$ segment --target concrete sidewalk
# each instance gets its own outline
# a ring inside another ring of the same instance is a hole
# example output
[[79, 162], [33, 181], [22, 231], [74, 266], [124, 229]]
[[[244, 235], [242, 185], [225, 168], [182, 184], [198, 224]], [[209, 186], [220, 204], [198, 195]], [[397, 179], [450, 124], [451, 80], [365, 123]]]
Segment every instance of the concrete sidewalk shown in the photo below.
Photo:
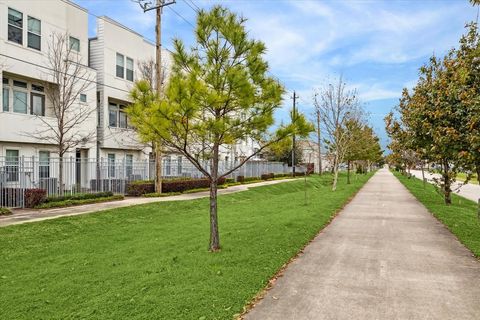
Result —
[[[31, 222], [46, 220], [66, 216], [71, 216], [106, 210], [137, 205], [159, 202], [172, 201], [184, 201], [209, 197], [209, 191], [172, 196], [152, 198], [134, 197], [128, 197], [123, 200], [108, 202], [83, 205], [64, 208], [44, 209], [20, 209], [14, 210], [14, 215], [4, 216], [0, 216], [0, 227]], [[261, 186], [277, 184], [296, 180], [298, 179], [285, 179], [283, 180], [276, 180], [259, 182], [250, 184], [233, 186], [223, 189], [218, 189], [218, 195], [223, 195], [245, 191], [251, 188]]]
[[[476, 202], [480, 199], [480, 185], [470, 183], [462, 185], [462, 182], [455, 182], [452, 188], [454, 190], [459, 189], [455, 193], [461, 196]], [[425, 177], [429, 183], [433, 183], [432, 178], [437, 177], [435, 178], [440, 178], [440, 174], [433, 174], [425, 171]], [[421, 180], [422, 176], [421, 170], [411, 170], [411, 173], [416, 177]]]
[[480, 319], [480, 262], [439, 222], [425, 209], [388, 170], [382, 169], [367, 183], [352, 201], [329, 226], [325, 228], [295, 261], [290, 264], [268, 293], [244, 318], [248, 320], [333, 319]]

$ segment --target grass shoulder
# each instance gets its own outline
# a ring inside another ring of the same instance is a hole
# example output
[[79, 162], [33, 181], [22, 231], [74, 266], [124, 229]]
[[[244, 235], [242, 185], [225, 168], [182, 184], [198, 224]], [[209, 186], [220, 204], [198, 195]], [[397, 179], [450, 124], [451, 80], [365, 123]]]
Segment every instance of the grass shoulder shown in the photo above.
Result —
[[441, 193], [440, 195], [433, 185], [427, 184], [424, 189], [422, 181], [416, 178], [409, 178], [397, 172], [393, 172], [394, 174], [407, 189], [439, 220], [469, 249], [470, 249], [477, 258], [480, 258], [480, 221], [477, 215], [477, 205], [475, 202], [454, 194], [452, 196], [452, 203], [449, 207], [445, 205]]

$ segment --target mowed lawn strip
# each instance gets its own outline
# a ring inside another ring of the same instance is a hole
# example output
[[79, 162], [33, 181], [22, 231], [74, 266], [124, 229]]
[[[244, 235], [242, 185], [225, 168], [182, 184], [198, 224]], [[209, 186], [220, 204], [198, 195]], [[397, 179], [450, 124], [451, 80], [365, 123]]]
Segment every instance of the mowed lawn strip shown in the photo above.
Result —
[[408, 178], [395, 171], [395, 175], [418, 200], [437, 218], [469, 249], [474, 253], [476, 257], [480, 257], [480, 221], [477, 216], [477, 204], [472, 201], [452, 193], [452, 205], [448, 206], [444, 204], [443, 196], [437, 191], [433, 185], [427, 184], [424, 190], [422, 180], [414, 178]]
[[304, 180], [300, 180], [256, 188], [236, 194], [221, 196], [219, 200], [219, 213], [221, 252], [211, 253], [207, 252], [209, 232], [208, 199], [179, 202], [165, 202], [117, 209], [84, 215], [0, 228], [0, 319], [229, 319], [241, 312], [245, 304], [264, 288], [269, 279], [314, 236], [344, 204], [369, 179], [370, 175], [358, 175], [349, 186], [343, 174], [336, 192], [330, 192], [331, 175], [308, 177], [308, 205], [304, 206]]

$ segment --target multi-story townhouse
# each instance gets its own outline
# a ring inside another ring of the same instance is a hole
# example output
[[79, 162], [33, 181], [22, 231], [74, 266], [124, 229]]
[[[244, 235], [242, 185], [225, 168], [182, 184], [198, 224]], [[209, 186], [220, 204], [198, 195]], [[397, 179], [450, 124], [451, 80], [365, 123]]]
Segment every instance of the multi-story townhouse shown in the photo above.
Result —
[[[0, 75], [3, 85], [1, 94], [2, 104], [0, 115], [0, 164], [0, 172], [4, 173], [0, 180], [12, 183], [21, 178], [16, 167], [20, 165], [20, 159], [40, 159], [40, 168], [25, 169], [25, 178], [31, 186], [37, 184], [40, 178], [49, 178], [52, 174], [50, 168], [50, 160], [58, 156], [58, 149], [52, 140], [44, 138], [49, 123], [55, 126], [56, 120], [53, 109], [53, 105], [45, 91], [51, 71], [48, 66], [48, 53], [53, 34], [63, 35], [68, 41], [72, 51], [84, 71], [84, 79], [92, 84], [78, 95], [78, 101], [73, 102], [86, 110], [93, 107], [90, 117], [75, 128], [79, 132], [95, 132], [96, 72], [87, 66], [88, 58], [88, 11], [67, 0], [50, 1], [46, 0], [26, 1], [0, 0]], [[87, 139], [65, 154], [66, 158], [79, 160], [96, 157], [96, 143]], [[77, 176], [77, 183], [83, 178], [87, 184], [86, 168], [79, 164], [85, 161], [78, 161], [73, 170]]]
[[[97, 77], [98, 81], [97, 90], [98, 128], [97, 136], [98, 150], [98, 157], [113, 162], [125, 161], [129, 163], [149, 159], [152, 150], [148, 144], [141, 143], [135, 131], [131, 126], [125, 111], [126, 106], [130, 103], [129, 93], [133, 86], [135, 81], [141, 78], [140, 64], [155, 60], [155, 45], [136, 32], [107, 17], [98, 17], [97, 22], [97, 35], [89, 40], [90, 52], [89, 66], [97, 70]], [[168, 62], [168, 53], [164, 51], [162, 55], [163, 61]]]

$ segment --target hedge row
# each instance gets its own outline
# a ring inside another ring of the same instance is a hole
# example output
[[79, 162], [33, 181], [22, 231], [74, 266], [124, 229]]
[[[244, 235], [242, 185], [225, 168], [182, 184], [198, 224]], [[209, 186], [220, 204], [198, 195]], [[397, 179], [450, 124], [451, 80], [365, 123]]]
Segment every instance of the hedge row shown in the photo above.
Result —
[[44, 209], [53, 208], [66, 207], [87, 204], [98, 203], [116, 200], [123, 200], [125, 196], [119, 195], [112, 195], [112, 196], [96, 198], [84, 199], [76, 199], [78, 200], [72, 199], [67, 200], [45, 203], [43, 203], [34, 207], [37, 209]]
[[10, 209], [4, 207], [0, 207], [0, 216], [5, 215], [9, 215], [13, 213], [9, 210]]
[[95, 199], [104, 198], [113, 196], [113, 192], [103, 192], [87, 194], [82, 193], [78, 194], [59, 196], [48, 197], [45, 189], [32, 188], [34, 189], [26, 189], [24, 195], [24, 206], [27, 208], [36, 208], [41, 206], [44, 204], [57, 203], [69, 201], [75, 201]]
[[[162, 180], [162, 193], [171, 193], [182, 192], [193, 189], [209, 188], [210, 184], [208, 179], [174, 179], [170, 180]], [[132, 196], [141, 196], [146, 194], [150, 194], [155, 192], [155, 186], [153, 181], [137, 181], [128, 184], [126, 190], [127, 195]], [[221, 178], [218, 183], [218, 185], [223, 185], [227, 179]]]

